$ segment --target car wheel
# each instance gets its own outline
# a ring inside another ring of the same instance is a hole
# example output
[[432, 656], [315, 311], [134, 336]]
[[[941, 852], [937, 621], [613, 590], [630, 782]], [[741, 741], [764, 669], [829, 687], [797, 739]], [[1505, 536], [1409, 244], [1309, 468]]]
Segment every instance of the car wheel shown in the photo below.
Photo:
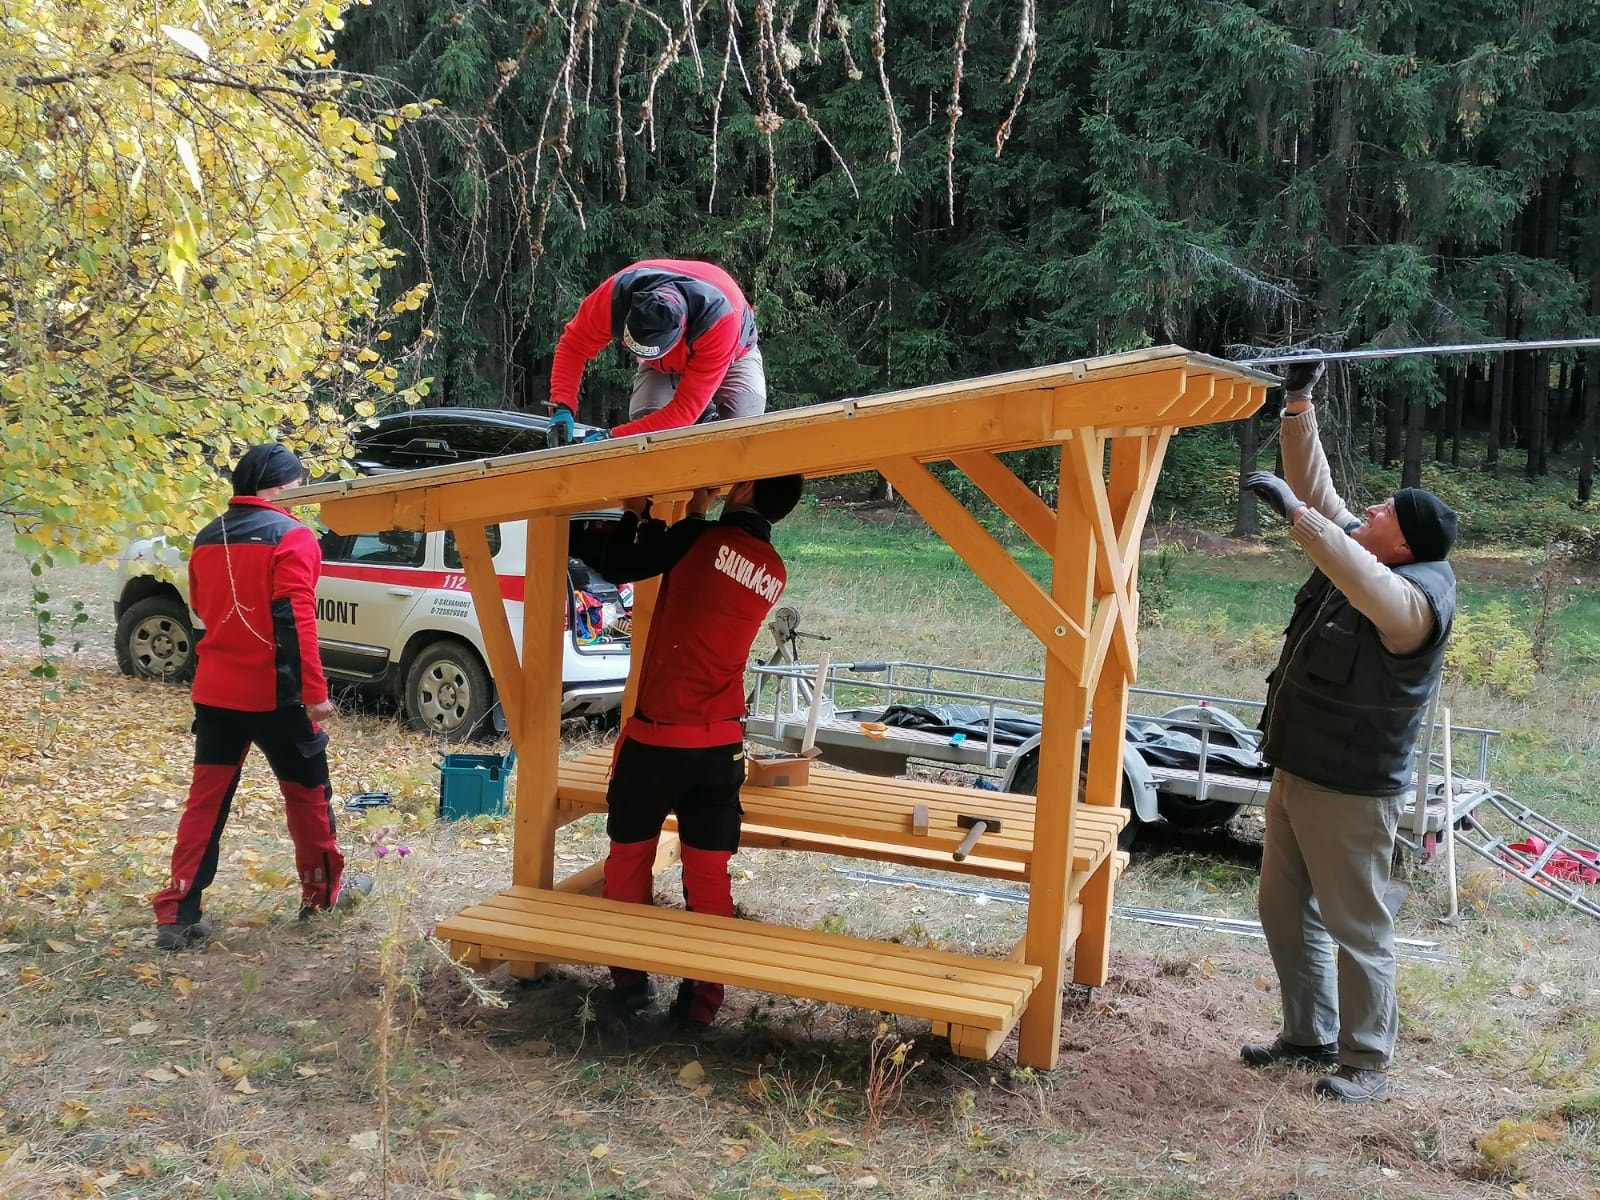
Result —
[[1212, 799], [1201, 801], [1192, 796], [1170, 791], [1157, 790], [1157, 802], [1161, 816], [1173, 826], [1191, 829], [1200, 829], [1217, 827], [1227, 823], [1242, 810], [1243, 804]]
[[193, 678], [196, 662], [196, 638], [187, 608], [178, 600], [160, 595], [147, 597], [129, 606], [118, 621], [114, 639], [115, 654], [122, 673], [139, 678], [185, 684]]
[[447, 640], [431, 643], [417, 655], [407, 672], [403, 699], [405, 715], [412, 727], [452, 741], [464, 741], [489, 732], [489, 720], [493, 702], [492, 686], [488, 672], [474, 650], [465, 643]]
[[[1013, 793], [1036, 796], [1040, 753], [1035, 749], [1029, 751], [1025, 759], [1019, 764], [1011, 779], [1010, 788]], [[1129, 820], [1119, 833], [1118, 848], [1125, 851], [1131, 848], [1137, 836], [1140, 824], [1133, 798], [1132, 783], [1124, 773], [1120, 798], [1122, 806], [1129, 811]], [[1087, 785], [1087, 767], [1081, 769], [1079, 778], [1080, 796]]]

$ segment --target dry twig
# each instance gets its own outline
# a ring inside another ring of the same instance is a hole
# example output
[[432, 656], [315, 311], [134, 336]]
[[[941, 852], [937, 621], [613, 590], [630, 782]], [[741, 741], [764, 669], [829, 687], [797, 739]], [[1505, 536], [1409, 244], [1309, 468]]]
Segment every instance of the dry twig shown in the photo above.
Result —
[[894, 100], [887, 75], [886, 66], [885, 31], [886, 27], [885, 0], [874, 0], [872, 35], [871, 39], [873, 55], [877, 65], [879, 80], [883, 92], [890, 129], [892, 148], [890, 156], [895, 172], [899, 173], [902, 154], [902, 133]]
[[960, 96], [964, 70], [964, 56], [967, 48], [966, 35], [971, 9], [971, 0], [963, 0], [954, 43], [955, 56], [951, 96], [947, 111], [949, 119], [946, 160], [947, 195], [950, 226], [955, 225], [954, 188], [953, 173], [957, 127], [962, 111], [960, 103]]
[[1036, 0], [1023, 0], [1017, 47], [1010, 67], [1004, 79], [1008, 84], [1015, 78], [1019, 66], [1025, 58], [1024, 74], [1015, 94], [1009, 112], [996, 133], [996, 157], [999, 157], [1010, 135], [1031, 78], [1037, 54]]

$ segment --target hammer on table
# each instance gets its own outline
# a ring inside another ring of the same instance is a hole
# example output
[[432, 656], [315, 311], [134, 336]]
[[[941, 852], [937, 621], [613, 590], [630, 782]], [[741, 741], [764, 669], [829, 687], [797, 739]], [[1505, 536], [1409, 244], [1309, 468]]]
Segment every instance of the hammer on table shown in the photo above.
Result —
[[956, 819], [958, 827], [967, 829], [968, 833], [952, 854], [954, 861], [960, 862], [965, 860], [972, 851], [980, 837], [987, 831], [999, 831], [1002, 827], [1002, 820], [992, 816], [960, 814]]

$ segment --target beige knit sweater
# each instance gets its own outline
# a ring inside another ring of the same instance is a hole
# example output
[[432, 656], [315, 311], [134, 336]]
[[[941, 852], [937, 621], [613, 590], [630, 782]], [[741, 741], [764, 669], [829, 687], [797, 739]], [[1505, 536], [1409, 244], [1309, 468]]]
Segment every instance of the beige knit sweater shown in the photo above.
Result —
[[1386, 648], [1394, 654], [1409, 654], [1423, 647], [1434, 627], [1434, 615], [1420, 587], [1396, 573], [1343, 531], [1357, 519], [1336, 491], [1320, 440], [1314, 407], [1297, 414], [1282, 413], [1281, 436], [1286, 482], [1308, 506], [1292, 526], [1292, 537], [1357, 610], [1374, 623]]

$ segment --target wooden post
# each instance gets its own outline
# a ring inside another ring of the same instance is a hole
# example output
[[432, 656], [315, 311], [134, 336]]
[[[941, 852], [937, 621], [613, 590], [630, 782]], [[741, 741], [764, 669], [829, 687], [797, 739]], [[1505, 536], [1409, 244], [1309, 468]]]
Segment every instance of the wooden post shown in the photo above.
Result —
[[[1037, 1069], [1050, 1069], [1058, 1062], [1065, 952], [1068, 932], [1068, 890], [1073, 844], [1073, 805], [1077, 799], [1082, 727], [1087, 719], [1090, 680], [1080, 681], [1083, 674], [1095, 568], [1095, 541], [1091, 517], [1084, 509], [1074, 472], [1079, 468], [1064, 445], [1060, 472], [1051, 591], [1052, 599], [1077, 626], [1076, 630], [1063, 625], [1055, 636], [1063, 652], [1046, 654], [1042, 731], [1026, 941], [1025, 960], [1043, 973], [1019, 1025], [1018, 1062]], [[1068, 663], [1074, 655], [1080, 667], [1075, 673]]]
[[[1094, 729], [1088, 757], [1088, 803], [1113, 806], [1120, 803], [1123, 779], [1122, 764], [1123, 733], [1128, 715], [1128, 689], [1135, 669], [1114, 641], [1098, 675], [1092, 698]], [[1079, 899], [1083, 907], [1082, 929], [1074, 950], [1073, 981], [1081, 985], [1103, 986], [1109, 970], [1111, 904], [1115, 869], [1109, 858], [1082, 888]], [[1110, 476], [1106, 499], [1114, 534], [1125, 530], [1147, 468], [1144, 439], [1125, 438], [1112, 442]], [[1102, 606], [1122, 603], [1119, 595], [1131, 605], [1130, 620], [1137, 618], [1137, 541], [1122, 554], [1119, 539], [1100, 546], [1100, 557], [1119, 578], [1116, 589], [1099, 588], [1098, 603]]]
[[522, 708], [515, 728], [519, 755], [512, 872], [514, 885], [551, 888], [554, 881], [554, 841], [557, 825], [556, 794], [559, 763], [561, 688], [563, 662], [564, 616], [568, 602], [567, 548], [568, 518], [560, 514], [528, 517], [521, 673]]

